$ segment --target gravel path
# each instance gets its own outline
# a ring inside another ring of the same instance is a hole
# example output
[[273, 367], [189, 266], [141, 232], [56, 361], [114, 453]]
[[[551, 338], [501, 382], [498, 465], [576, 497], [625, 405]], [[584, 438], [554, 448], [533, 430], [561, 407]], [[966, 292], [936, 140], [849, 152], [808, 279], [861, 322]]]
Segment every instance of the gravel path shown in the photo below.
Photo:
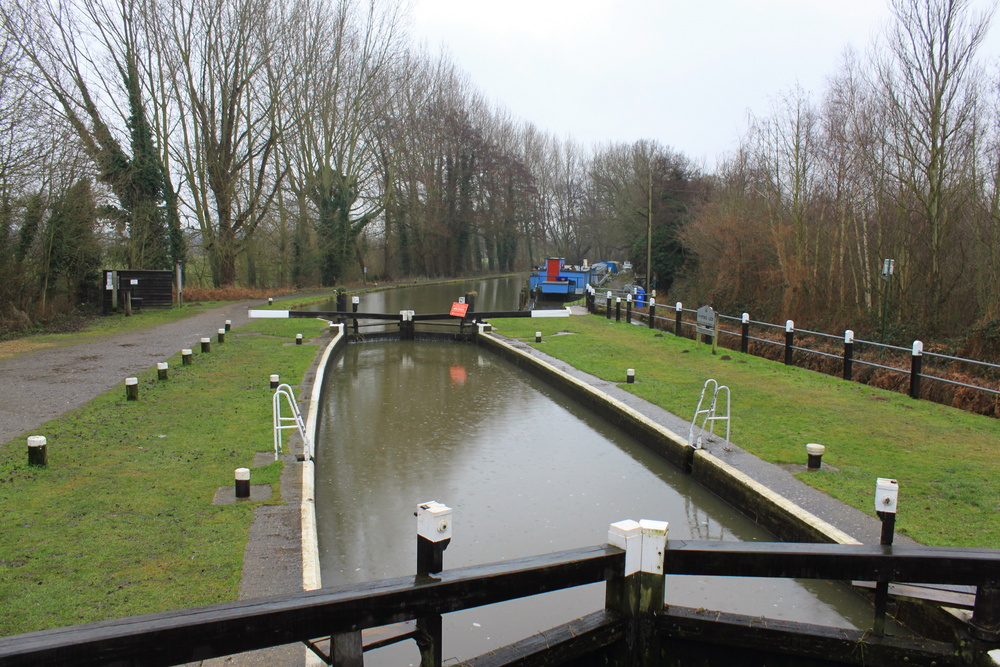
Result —
[[72, 346], [36, 348], [13, 357], [4, 357], [5, 348], [13, 352], [23, 350], [25, 342], [15, 341], [11, 344], [0, 344], [0, 384], [5, 394], [0, 413], [0, 442], [6, 442], [20, 435], [36, 429], [45, 422], [81, 406], [118, 384], [123, 384], [125, 378], [146, 370], [183, 349], [196, 347], [202, 337], [213, 337], [229, 318], [233, 329], [248, 323], [247, 310], [262, 303], [255, 301], [220, 306], [183, 320], [142, 331], [118, 335]]

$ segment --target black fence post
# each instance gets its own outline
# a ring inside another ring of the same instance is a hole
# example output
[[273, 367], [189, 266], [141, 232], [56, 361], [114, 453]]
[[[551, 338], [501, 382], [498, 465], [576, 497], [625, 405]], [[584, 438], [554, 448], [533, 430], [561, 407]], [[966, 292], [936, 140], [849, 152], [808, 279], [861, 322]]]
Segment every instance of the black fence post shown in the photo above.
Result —
[[747, 312], [742, 313], [741, 332], [741, 353], [748, 353], [749, 345], [749, 330], [750, 318]]
[[794, 322], [791, 320], [787, 320], [786, 323], [784, 360], [785, 365], [793, 365], [794, 327]]
[[[452, 509], [436, 501], [419, 504], [415, 515], [417, 519], [417, 578], [429, 577], [443, 570], [443, 553], [450, 542], [452, 531]], [[420, 651], [421, 658], [420, 667], [440, 667], [442, 660], [442, 618], [439, 613], [417, 618], [415, 639]]]
[[847, 381], [851, 381], [853, 376], [853, 352], [854, 334], [853, 330], [846, 330], [844, 338], [843, 373], [843, 379]]
[[612, 302], [612, 292], [607, 290], [606, 299], [606, 319], [611, 320]]
[[[358, 296], [352, 296], [352, 313], [357, 313], [359, 309], [360, 297]], [[358, 318], [354, 316], [353, 321], [353, 331], [356, 336], [359, 332]]]
[[632, 295], [628, 294], [626, 297], [626, 322], [631, 323], [632, 321]]
[[988, 583], [980, 584], [977, 589], [972, 619], [970, 621], [970, 631], [973, 636], [984, 641], [997, 642], [1000, 638], [1000, 583], [994, 580]]
[[648, 327], [651, 329], [655, 329], [656, 305], [655, 298], [648, 298], [649, 310], [649, 320]]
[[[897, 508], [898, 486], [896, 479], [878, 478], [876, 483], [875, 502], [876, 513], [882, 522], [880, 544], [885, 546], [892, 545], [894, 540], [894, 527]], [[888, 580], [878, 580], [876, 584], [873, 635], [880, 637], [884, 635], [885, 619], [888, 601]]]
[[674, 332], [677, 337], [682, 337], [682, 313], [683, 311], [682, 302], [678, 301], [675, 306], [675, 330]]
[[917, 340], [913, 342], [911, 360], [911, 367], [909, 396], [914, 399], [919, 399], [921, 371], [922, 369], [922, 357], [923, 345], [921, 341]]
[[621, 322], [621, 297], [616, 297], [615, 316], [615, 322]]

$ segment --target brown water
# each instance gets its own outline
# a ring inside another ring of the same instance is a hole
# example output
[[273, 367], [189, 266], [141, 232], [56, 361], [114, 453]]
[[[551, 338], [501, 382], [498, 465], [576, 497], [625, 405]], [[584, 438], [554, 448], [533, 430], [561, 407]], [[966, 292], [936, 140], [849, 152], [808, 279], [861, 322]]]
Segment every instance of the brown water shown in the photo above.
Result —
[[[670, 539], [769, 541], [774, 538], [627, 436], [545, 384], [474, 344], [394, 342], [350, 345], [329, 369], [318, 443], [316, 502], [323, 584], [332, 586], [413, 574], [415, 566], [415, 508], [418, 503], [437, 499], [453, 508], [453, 539], [445, 554], [446, 569], [604, 543], [610, 523], [627, 518], [668, 520]], [[666, 598], [669, 603], [845, 627], [870, 627], [871, 608], [845, 588], [827, 583], [768, 579], [669, 577]], [[447, 615], [444, 620], [444, 658], [468, 658], [598, 609], [603, 605], [603, 585], [593, 586]], [[419, 664], [419, 656], [412, 641], [366, 654], [366, 665]], [[464, 294], [464, 288], [451, 286], [443, 295]]]

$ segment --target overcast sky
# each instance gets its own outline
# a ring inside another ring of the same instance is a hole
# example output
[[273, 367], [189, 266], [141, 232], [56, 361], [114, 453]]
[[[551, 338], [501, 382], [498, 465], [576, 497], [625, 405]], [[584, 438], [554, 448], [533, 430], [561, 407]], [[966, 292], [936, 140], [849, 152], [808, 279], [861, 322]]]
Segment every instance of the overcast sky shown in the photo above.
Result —
[[[886, 0], [413, 0], [413, 36], [435, 52], [443, 47], [488, 98], [503, 104], [518, 118], [530, 121], [544, 130], [588, 144], [652, 138], [711, 169], [722, 154], [733, 150], [746, 126], [749, 112], [767, 116], [773, 99], [799, 85], [818, 99], [826, 87], [826, 79], [836, 72], [848, 45], [863, 53], [890, 16]], [[982, 55], [992, 63], [1000, 53], [1000, 18], [996, 18]], [[977, 8], [989, 7], [989, 0], [972, 0]]]

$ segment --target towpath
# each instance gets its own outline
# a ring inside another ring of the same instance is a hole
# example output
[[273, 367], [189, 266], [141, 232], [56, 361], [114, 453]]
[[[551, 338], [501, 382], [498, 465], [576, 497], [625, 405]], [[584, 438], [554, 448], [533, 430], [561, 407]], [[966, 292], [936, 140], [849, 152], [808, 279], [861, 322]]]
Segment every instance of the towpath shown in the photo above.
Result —
[[146, 370], [183, 349], [196, 347], [202, 337], [213, 337], [228, 318], [235, 329], [247, 323], [247, 309], [260, 303], [247, 301], [212, 308], [192, 317], [140, 331], [93, 339], [89, 342], [68, 346], [36, 346], [28, 339], [0, 343], [0, 385], [6, 389], [0, 413], [0, 442], [6, 442], [17, 436], [38, 428], [47, 421], [81, 406], [118, 384], [122, 384], [125, 378]]

